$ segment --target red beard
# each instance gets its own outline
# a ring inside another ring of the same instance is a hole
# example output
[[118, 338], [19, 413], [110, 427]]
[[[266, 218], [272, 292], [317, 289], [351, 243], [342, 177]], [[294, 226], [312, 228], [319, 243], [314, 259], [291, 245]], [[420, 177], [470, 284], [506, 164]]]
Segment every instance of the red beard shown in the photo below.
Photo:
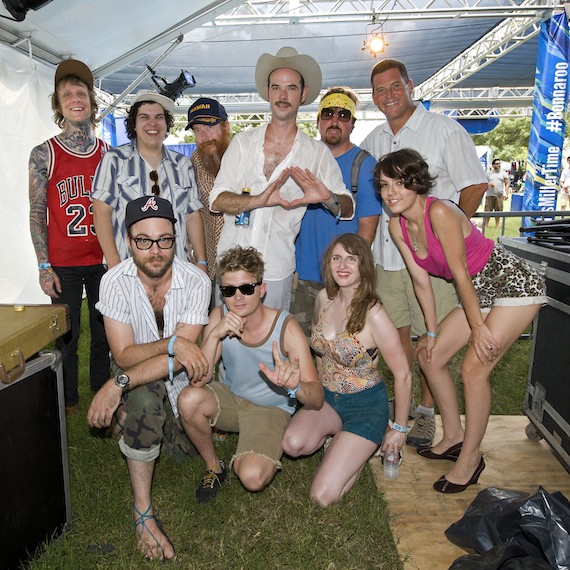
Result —
[[228, 147], [230, 140], [230, 134], [225, 132], [224, 133], [221, 139], [211, 140], [205, 142], [198, 145], [197, 149], [202, 161], [203, 166], [209, 173], [215, 177], [219, 171], [222, 157]]

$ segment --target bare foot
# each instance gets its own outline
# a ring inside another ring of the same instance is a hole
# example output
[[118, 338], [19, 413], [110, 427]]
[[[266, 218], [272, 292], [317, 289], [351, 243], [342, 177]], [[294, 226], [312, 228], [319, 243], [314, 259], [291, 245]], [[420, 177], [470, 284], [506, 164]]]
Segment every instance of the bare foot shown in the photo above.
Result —
[[138, 538], [137, 543], [137, 549], [148, 559], [154, 559], [161, 560], [174, 558], [175, 553], [172, 545], [161, 529], [154, 514], [152, 514], [152, 509], [150, 506], [144, 513], [140, 513], [135, 507], [135, 532]]

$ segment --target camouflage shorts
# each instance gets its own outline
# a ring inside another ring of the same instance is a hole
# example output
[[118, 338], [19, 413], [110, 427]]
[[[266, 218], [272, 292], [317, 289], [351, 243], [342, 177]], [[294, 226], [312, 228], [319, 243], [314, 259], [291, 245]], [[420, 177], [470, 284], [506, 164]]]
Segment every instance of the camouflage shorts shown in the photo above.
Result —
[[[128, 457], [128, 450], [134, 450], [133, 458], [143, 460], [145, 452], [155, 449], [160, 446], [161, 451], [168, 453], [175, 461], [182, 461], [190, 457], [196, 456], [197, 452], [183, 430], [179, 417], [175, 417], [167, 395], [164, 381], [160, 380], [134, 388], [123, 395], [123, 402], [126, 407], [127, 415], [124, 425], [121, 448]], [[126, 453], [124, 447], [128, 448]]]
[[291, 308], [290, 312], [300, 324], [303, 331], [309, 339], [311, 335], [311, 325], [315, 300], [318, 293], [323, 288], [323, 284], [318, 282], [306, 280], [298, 280], [296, 288], [293, 288]]

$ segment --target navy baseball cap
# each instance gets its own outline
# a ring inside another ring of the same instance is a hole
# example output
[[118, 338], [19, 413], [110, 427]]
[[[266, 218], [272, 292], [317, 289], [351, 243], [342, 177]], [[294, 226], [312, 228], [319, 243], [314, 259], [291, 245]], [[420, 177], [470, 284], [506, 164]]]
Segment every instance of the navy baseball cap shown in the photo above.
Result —
[[214, 99], [206, 98], [198, 98], [189, 109], [188, 114], [188, 123], [184, 130], [190, 129], [195, 124], [215, 125], [222, 121], [226, 121], [228, 117], [224, 106]]
[[143, 196], [128, 203], [126, 209], [125, 222], [127, 230], [135, 223], [141, 220], [149, 218], [164, 218], [176, 223], [171, 203], [167, 200], [163, 198], [154, 196]]

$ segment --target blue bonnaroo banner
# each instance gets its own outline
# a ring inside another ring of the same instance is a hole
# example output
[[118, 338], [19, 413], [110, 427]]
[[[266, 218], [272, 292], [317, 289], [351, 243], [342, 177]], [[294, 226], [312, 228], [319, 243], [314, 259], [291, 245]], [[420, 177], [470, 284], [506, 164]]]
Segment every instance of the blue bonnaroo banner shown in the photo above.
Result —
[[[537, 60], [532, 120], [522, 210], [530, 210], [551, 211], [556, 209], [556, 203], [559, 181], [565, 129], [564, 115], [568, 105], [569, 85], [568, 78], [570, 51], [570, 36], [567, 15], [563, 12], [555, 15], [541, 25], [541, 29]], [[529, 225], [526, 219], [524, 225]]]

